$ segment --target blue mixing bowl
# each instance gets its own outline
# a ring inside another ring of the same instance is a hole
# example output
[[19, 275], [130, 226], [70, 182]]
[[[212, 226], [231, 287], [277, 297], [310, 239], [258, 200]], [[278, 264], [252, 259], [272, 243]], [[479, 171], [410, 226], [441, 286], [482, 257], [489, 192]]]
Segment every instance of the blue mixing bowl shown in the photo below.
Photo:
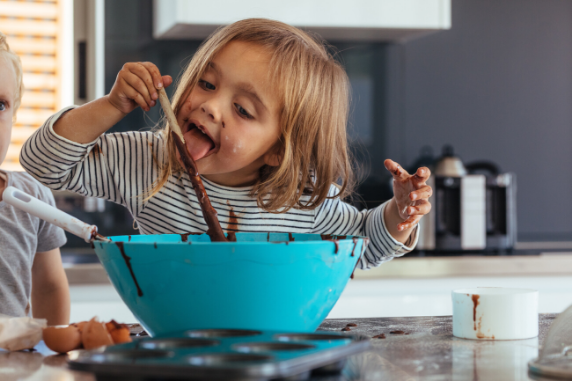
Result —
[[180, 235], [176, 234], [121, 236], [111, 237], [112, 243], [95, 241], [95, 250], [111, 281], [124, 302], [147, 331], [154, 336], [172, 332], [201, 328], [226, 328], [312, 332], [318, 327], [336, 303], [348, 281], [364, 248], [365, 238], [349, 236], [332, 237], [332, 241], [322, 240], [327, 237], [314, 234], [261, 233], [236, 233], [237, 242], [212, 243], [207, 235]]

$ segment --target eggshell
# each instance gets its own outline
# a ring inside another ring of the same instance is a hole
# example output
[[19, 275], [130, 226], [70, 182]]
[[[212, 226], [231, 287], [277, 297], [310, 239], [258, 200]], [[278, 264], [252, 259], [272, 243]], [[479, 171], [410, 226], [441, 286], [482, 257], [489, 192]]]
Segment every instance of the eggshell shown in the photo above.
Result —
[[97, 348], [103, 346], [111, 345], [114, 343], [111, 337], [104, 324], [97, 321], [96, 316], [83, 327], [82, 336], [82, 342], [85, 349], [92, 349]]
[[75, 325], [79, 328], [80, 332], [82, 332], [84, 327], [88, 322], [89, 321], [83, 321], [76, 323], [75, 323], [71, 325]]
[[132, 341], [129, 328], [127, 325], [118, 323], [113, 320], [107, 323], [106, 322], [106, 327], [110, 334], [115, 344], [130, 342]]
[[50, 326], [43, 329], [43, 338], [47, 347], [52, 350], [59, 353], [66, 353], [74, 349], [80, 348], [82, 341], [81, 334], [78, 327], [74, 324], [69, 326]]

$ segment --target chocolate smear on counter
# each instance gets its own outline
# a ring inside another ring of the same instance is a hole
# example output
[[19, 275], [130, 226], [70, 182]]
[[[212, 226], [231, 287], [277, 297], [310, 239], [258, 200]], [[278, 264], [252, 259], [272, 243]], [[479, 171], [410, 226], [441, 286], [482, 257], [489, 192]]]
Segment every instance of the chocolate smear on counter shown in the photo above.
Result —
[[115, 243], [119, 249], [122, 256], [128, 268], [136, 286], [138, 294], [138, 296], [143, 296], [143, 293], [138, 283], [134, 273], [130, 262], [131, 258], [130, 257], [126, 255], [123, 242], [117, 242]]
[[157, 249], [157, 244], [158, 243], [154, 242], [154, 248]]
[[271, 241], [270, 240], [270, 232], [268, 232], [267, 237], [267, 242]]
[[357, 324], [353, 323], [350, 323], [345, 326], [349, 327], [357, 327]]
[[404, 335], [405, 333], [404, 331], [400, 330], [394, 330], [396, 331], [391, 331], [390, 334], [397, 334]]
[[342, 328], [341, 331], [351, 331], [351, 328], [347, 326], [347, 327]]
[[176, 146], [194, 189], [200, 205], [204, 219], [208, 227], [207, 233], [212, 242], [227, 242], [217, 217], [217, 213], [211, 204], [202, 182], [195, 162], [188, 152], [185, 145], [174, 131], [171, 131], [172, 136]]
[[372, 338], [379, 339], [385, 339], [386, 337], [384, 333], [380, 334], [379, 334], [372, 337]]
[[358, 240], [358, 238], [354, 238], [352, 239], [354, 244], [351, 255], [352, 257], [355, 256], [355, 250]]
[[481, 297], [477, 294], [473, 294], [472, 296], [472, 300], [474, 304], [473, 309], [473, 314], [474, 330], [476, 331], [477, 326], [476, 325], [476, 310], [479, 303], [479, 298]]
[[130, 243], [131, 239], [131, 235], [128, 235], [128, 240]]
[[295, 240], [292, 234], [293, 233], [288, 233], [290, 243], [291, 242], [293, 242]]

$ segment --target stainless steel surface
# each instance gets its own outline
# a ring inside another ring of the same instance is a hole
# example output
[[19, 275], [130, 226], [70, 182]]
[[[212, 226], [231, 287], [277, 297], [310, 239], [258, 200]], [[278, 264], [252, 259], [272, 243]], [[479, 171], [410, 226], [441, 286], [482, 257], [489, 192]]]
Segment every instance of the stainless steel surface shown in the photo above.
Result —
[[[348, 334], [357, 334], [371, 337], [384, 333], [386, 339], [372, 339], [372, 350], [353, 356], [349, 359], [341, 375], [330, 377], [334, 379], [357, 380], [529, 380], [527, 362], [538, 355], [538, 343], [542, 343], [556, 314], [540, 314], [538, 338], [516, 341], [476, 341], [459, 339], [452, 336], [452, 320], [450, 316], [428, 317], [409, 317], [326, 320], [318, 330], [339, 331], [347, 324], [352, 322], [356, 324]], [[40, 342], [36, 352], [0, 352], [0, 380], [57, 380], [93, 380], [93, 375], [66, 369], [64, 356], [55, 355]], [[399, 330], [406, 334], [393, 334], [389, 332]]]
[[558, 316], [552, 324], [545, 340], [539, 351], [538, 358], [529, 362], [530, 372], [539, 378], [546, 379], [572, 380], [572, 306], [570, 305], [567, 309]]

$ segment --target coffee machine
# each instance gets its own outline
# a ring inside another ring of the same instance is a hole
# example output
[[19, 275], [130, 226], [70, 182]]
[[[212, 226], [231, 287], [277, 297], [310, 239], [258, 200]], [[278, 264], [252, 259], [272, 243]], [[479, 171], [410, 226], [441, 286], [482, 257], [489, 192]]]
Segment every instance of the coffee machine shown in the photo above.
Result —
[[434, 193], [430, 200], [432, 207], [431, 212], [422, 218], [420, 238], [416, 249], [423, 251], [449, 251], [476, 252], [480, 251], [493, 252], [512, 251], [516, 242], [517, 227], [516, 214], [516, 176], [512, 173], [501, 173], [497, 165], [484, 161], [470, 163], [465, 166], [454, 153], [452, 147], [445, 145], [442, 156], [434, 165], [432, 175], [427, 183], [432, 186]]

